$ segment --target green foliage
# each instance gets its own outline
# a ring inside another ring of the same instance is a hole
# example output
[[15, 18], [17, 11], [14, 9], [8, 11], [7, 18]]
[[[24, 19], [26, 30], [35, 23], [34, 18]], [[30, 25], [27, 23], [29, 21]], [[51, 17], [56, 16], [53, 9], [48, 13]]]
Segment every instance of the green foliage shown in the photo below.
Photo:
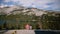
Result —
[[[23, 14], [23, 13], [14, 15], [13, 14], [6, 16], [8, 15], [0, 15], [0, 20], [3, 20], [4, 22], [1, 26], [0, 24], [0, 29], [25, 29], [25, 26], [28, 22], [28, 24], [32, 25], [33, 29], [36, 29], [38, 27], [37, 24], [41, 27], [39, 28], [46, 29], [50, 29], [59, 30], [60, 28], [60, 24], [59, 26], [60, 22], [60, 14], [53, 16], [55, 15], [49, 14], [44, 14], [41, 16], [37, 16], [33, 14], [31, 15], [26, 15], [28, 14], [24, 15]], [[36, 26], [37, 26], [37, 27], [36, 28]]]
[[5, 21], [3, 25], [3, 28], [8, 29], [24, 29], [26, 24], [27, 24], [27, 23], [32, 25], [34, 29], [35, 28], [37, 28], [35, 26], [36, 22], [32, 20], [36, 20], [35, 17], [35, 15], [25, 15], [21, 14], [15, 15], [12, 14], [10, 15], [2, 17], [1, 15], [1, 19]]
[[44, 29], [50, 29], [59, 30], [60, 28], [60, 14], [58, 14], [59, 16], [57, 18], [57, 15], [55, 16], [47, 14], [43, 14], [45, 15], [42, 15], [41, 19], [43, 26]]

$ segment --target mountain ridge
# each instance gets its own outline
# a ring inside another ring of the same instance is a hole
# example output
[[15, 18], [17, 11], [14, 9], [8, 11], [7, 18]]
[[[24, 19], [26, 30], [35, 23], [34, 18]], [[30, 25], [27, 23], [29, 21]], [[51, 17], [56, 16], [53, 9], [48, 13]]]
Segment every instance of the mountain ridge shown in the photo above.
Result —
[[0, 15], [8, 14], [6, 15], [8, 15], [17, 13], [15, 14], [17, 14], [21, 12], [26, 13], [26, 12], [29, 13], [29, 12], [36, 15], [37, 16], [41, 16], [43, 14], [47, 14], [49, 12], [55, 12], [59, 13], [60, 12], [49, 10], [44, 10], [31, 7], [32, 8], [20, 6], [9, 6], [11, 7], [5, 6], [7, 7], [0, 8]]

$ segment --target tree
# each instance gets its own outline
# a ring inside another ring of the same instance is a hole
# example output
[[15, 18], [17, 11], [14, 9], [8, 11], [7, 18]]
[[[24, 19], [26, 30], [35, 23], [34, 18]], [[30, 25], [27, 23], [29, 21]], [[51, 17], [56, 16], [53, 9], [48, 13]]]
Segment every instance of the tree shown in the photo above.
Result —
[[4, 25], [4, 28], [8, 27], [6, 25], [8, 24], [6, 22], [2, 25]]
[[60, 15], [59, 13], [57, 17], [56, 13], [55, 16], [51, 14], [52, 15], [48, 14], [43, 14], [41, 18], [41, 22], [43, 23], [43, 28], [46, 29], [50, 29], [59, 30], [60, 29], [59, 25], [60, 27], [59, 23], [60, 25], [59, 21], [60, 23]]

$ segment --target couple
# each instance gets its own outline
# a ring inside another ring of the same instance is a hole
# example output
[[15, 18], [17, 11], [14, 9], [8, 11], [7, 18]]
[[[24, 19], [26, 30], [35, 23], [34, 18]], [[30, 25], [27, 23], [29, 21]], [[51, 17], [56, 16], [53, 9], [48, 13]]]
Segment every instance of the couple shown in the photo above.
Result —
[[26, 24], [25, 27], [25, 29], [30, 30], [32, 29], [32, 26], [30, 24]]

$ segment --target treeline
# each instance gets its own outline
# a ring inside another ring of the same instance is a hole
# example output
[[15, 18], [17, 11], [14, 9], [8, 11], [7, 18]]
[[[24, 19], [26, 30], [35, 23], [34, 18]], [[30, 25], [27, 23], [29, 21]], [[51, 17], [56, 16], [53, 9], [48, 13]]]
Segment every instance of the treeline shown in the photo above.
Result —
[[55, 13], [57, 14], [52, 13], [54, 14], [49, 13], [47, 14], [43, 14], [41, 17], [41, 21], [43, 25], [43, 29], [49, 29], [56, 30], [60, 30], [60, 13]]
[[[3, 24], [0, 24], [0, 29], [25, 29], [25, 25], [28, 24], [32, 25], [33, 29], [35, 29], [37, 27], [35, 26], [37, 22], [36, 17], [35, 15], [22, 15], [24, 14], [14, 15], [12, 14], [7, 16], [5, 15], [0, 15], [0, 20], [4, 21]], [[1, 21], [1, 23], [2, 23], [2, 22]]]
[[[33, 14], [34, 15], [22, 15], [24, 14], [12, 15], [13, 14], [6, 16], [8, 15], [0, 15], [0, 19], [0, 23], [2, 23], [1, 21], [3, 21], [3, 23], [4, 24], [0, 24], [0, 30], [1, 29], [25, 29], [25, 26], [28, 22], [28, 24], [32, 25], [33, 29], [38, 29], [36, 28], [45, 29], [49, 29], [56, 30], [60, 30], [60, 14], [51, 14], [47, 13], [49, 14], [44, 14], [41, 16], [37, 16]], [[38, 26], [37, 27], [37, 25], [38, 25]]]

